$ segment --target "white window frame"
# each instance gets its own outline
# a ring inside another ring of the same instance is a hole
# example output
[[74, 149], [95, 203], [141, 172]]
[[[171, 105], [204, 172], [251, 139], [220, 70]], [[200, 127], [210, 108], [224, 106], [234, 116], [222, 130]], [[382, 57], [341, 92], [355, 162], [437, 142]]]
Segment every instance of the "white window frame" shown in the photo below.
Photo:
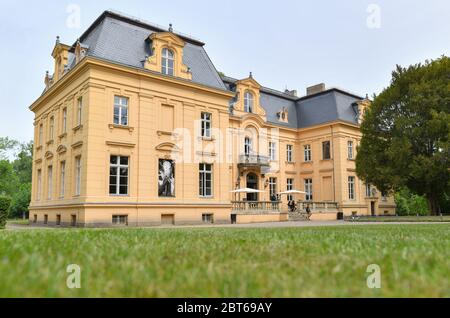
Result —
[[212, 120], [212, 114], [208, 112], [202, 112], [201, 115], [201, 137], [207, 138], [211, 138]]
[[269, 160], [274, 161], [276, 160], [276, 142], [269, 142]]
[[372, 195], [372, 191], [371, 193], [372, 187], [370, 183], [367, 183], [365, 184], [366, 188], [365, 186], [366, 192], [366, 197], [371, 197]]
[[128, 215], [112, 215], [112, 224], [115, 225], [124, 225], [128, 226]]
[[[199, 165], [199, 196], [203, 198], [209, 198], [213, 196], [213, 164], [201, 163]], [[208, 190], [208, 188], [206, 184], [207, 178], [208, 175], [210, 180], [210, 186]]]
[[277, 195], [277, 178], [275, 177], [270, 177], [269, 180], [269, 194], [270, 196], [275, 195]]
[[313, 179], [311, 178], [306, 178], [308, 179], [304, 179], [304, 185], [306, 194], [305, 195], [305, 201], [313, 201]]
[[39, 146], [42, 146], [43, 142], [43, 126], [42, 122], [39, 126], [38, 131], [39, 129], [38, 134], [38, 138]]
[[245, 137], [244, 142], [244, 153], [246, 156], [250, 156], [251, 155], [253, 150], [252, 149], [252, 139], [249, 137]]
[[293, 161], [293, 145], [289, 144], [287, 144], [286, 147], [286, 156], [287, 162], [288, 162], [292, 163]]
[[349, 200], [355, 200], [356, 196], [355, 185], [355, 177], [353, 176], [348, 176], [348, 196]]
[[[294, 179], [292, 178], [287, 178], [286, 183], [286, 190], [288, 191], [293, 190], [294, 183]], [[293, 196], [290, 194], [287, 195], [287, 200], [289, 201], [293, 200]]]
[[65, 195], [65, 175], [66, 163], [65, 161], [61, 161], [60, 164], [60, 198], [63, 198]]
[[[173, 76], [174, 76], [175, 70], [175, 56], [174, 52], [171, 49], [167, 48], [163, 48], [162, 51], [162, 58], [161, 63], [162, 61], [161, 72], [166, 75]], [[172, 66], [171, 68], [168, 61], [172, 61]]]
[[41, 200], [42, 192], [42, 169], [38, 169], [37, 172], [37, 188], [36, 199], [37, 201]]
[[47, 167], [47, 200], [51, 200], [52, 199], [53, 189], [53, 166], [51, 165]]
[[82, 118], [83, 102], [83, 98], [81, 95], [77, 100], [77, 126], [80, 126], [82, 122]]
[[[127, 97], [114, 95], [114, 99], [113, 120], [114, 125], [127, 126], [129, 125], [129, 98]], [[118, 111], [118, 117], [116, 122], [116, 120], [116, 108]], [[126, 112], [125, 121], [123, 114], [125, 111]]]
[[245, 91], [244, 96], [244, 111], [249, 113], [253, 113], [254, 99], [253, 93], [249, 91]]
[[62, 133], [66, 133], [67, 131], [67, 107], [65, 107], [64, 109], [63, 107], [62, 116], [62, 120], [63, 118], [62, 125]]
[[82, 174], [81, 168], [82, 170], [81, 161], [81, 156], [77, 156], [76, 158], [75, 156], [75, 196], [79, 196], [81, 193], [81, 172]]
[[[129, 178], [130, 172], [129, 168], [130, 162], [130, 157], [128, 156], [111, 155], [110, 158], [110, 168], [116, 168], [116, 183], [114, 184], [109, 183], [108, 192], [109, 190], [109, 195], [116, 196], [125, 196], [129, 195]], [[127, 176], [126, 193], [120, 193], [120, 187], [126, 186], [120, 183], [121, 174], [120, 173], [122, 168], [127, 169]], [[129, 159], [127, 160], [128, 164], [122, 164], [121, 162], [121, 158], [125, 158]], [[111, 163], [111, 158], [113, 157], [117, 157], [117, 160], [115, 164]], [[116, 189], [115, 193], [112, 193], [110, 187], [115, 185]], [[111, 177], [111, 171], [108, 176]]]
[[304, 146], [304, 161], [307, 162], [311, 162], [312, 160], [312, 156], [311, 145], [309, 144], [305, 145]]
[[348, 155], [348, 159], [352, 160], [354, 159], [353, 154], [353, 141], [349, 140], [347, 143]]
[[49, 140], [53, 140], [54, 138], [54, 132], [55, 120], [54, 116], [51, 116], [49, 122]]

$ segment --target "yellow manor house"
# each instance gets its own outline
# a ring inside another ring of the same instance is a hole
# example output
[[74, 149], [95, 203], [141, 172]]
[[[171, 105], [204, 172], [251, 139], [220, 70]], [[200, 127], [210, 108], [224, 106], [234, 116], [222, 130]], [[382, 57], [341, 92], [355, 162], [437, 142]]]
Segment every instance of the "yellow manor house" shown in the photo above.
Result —
[[[325, 88], [324, 84], [308, 87], [305, 96], [299, 97], [295, 90], [282, 92], [261, 86], [250, 72], [249, 78], [235, 79], [222, 75], [215, 68], [200, 41], [164, 28], [107, 10], [87, 29], [73, 45], [62, 44], [58, 37], [52, 53], [54, 60], [54, 73], [45, 75], [45, 92], [29, 107], [35, 114], [35, 142], [30, 223], [63, 226], [146, 226], [167, 224], [236, 223], [299, 220], [308, 212], [312, 220], [333, 220], [353, 215], [395, 214], [395, 205], [392, 198], [363, 183], [355, 174], [355, 155], [361, 136], [359, 125], [370, 100], [336, 88]], [[295, 208], [287, 203], [295, 201]]]

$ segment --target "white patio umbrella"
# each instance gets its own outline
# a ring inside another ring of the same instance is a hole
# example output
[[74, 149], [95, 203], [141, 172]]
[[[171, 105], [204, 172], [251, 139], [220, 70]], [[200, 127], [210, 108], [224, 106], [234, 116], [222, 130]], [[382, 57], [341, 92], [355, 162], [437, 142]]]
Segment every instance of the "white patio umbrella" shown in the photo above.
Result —
[[286, 195], [299, 194], [306, 194], [306, 192], [298, 190], [286, 190], [288, 191], [284, 191], [277, 194], [281, 195], [286, 194]]
[[[235, 194], [236, 196], [236, 194], [245, 193], [261, 193], [265, 191], [255, 189], [247, 188], [240, 188], [242, 189], [238, 189], [230, 191], [230, 192]], [[240, 200], [240, 197], [239, 198]]]

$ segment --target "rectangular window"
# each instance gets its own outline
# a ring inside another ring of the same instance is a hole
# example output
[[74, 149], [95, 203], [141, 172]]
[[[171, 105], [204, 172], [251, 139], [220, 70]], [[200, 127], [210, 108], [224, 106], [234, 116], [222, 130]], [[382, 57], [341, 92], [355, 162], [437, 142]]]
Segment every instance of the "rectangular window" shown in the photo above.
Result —
[[287, 161], [289, 162], [293, 162], [293, 146], [288, 144], [286, 147], [286, 153]]
[[353, 159], [353, 141], [348, 141], [348, 159]]
[[49, 140], [53, 140], [54, 138], [54, 118], [53, 115], [50, 119], [49, 126]]
[[77, 126], [80, 126], [82, 122], [82, 116], [83, 102], [83, 98], [81, 97], [79, 97], [77, 101]]
[[65, 194], [65, 161], [62, 161], [60, 164], [60, 197], [63, 198]]
[[53, 185], [53, 168], [52, 166], [48, 166], [48, 175], [47, 192], [47, 199], [50, 200], [52, 199]]
[[77, 220], [76, 215], [71, 215], [71, 226], [76, 226]]
[[61, 216], [62, 215], [58, 214], [56, 216], [56, 225], [61, 225]]
[[310, 146], [309, 144], [304, 146], [304, 160], [305, 162], [309, 162], [313, 160], [312, 159], [311, 144]]
[[270, 177], [269, 180], [269, 188], [270, 196], [277, 195], [277, 179], [274, 177]]
[[201, 115], [201, 137], [203, 137], [210, 138], [211, 136], [211, 113], [202, 112]]
[[312, 201], [313, 199], [313, 186], [312, 188], [313, 183], [312, 179], [305, 179], [304, 181], [305, 193], [306, 191], [305, 197], [306, 201]]
[[35, 213], [33, 216], [33, 223], [37, 223], [37, 216]]
[[127, 126], [128, 124], [128, 98], [124, 97], [116, 96], [114, 98], [114, 124], [119, 125]]
[[77, 156], [75, 159], [75, 195], [78, 196], [80, 195], [81, 191], [81, 156]]
[[42, 190], [42, 173], [41, 169], [38, 169], [37, 172], [37, 191], [36, 198], [37, 200], [41, 200]]
[[113, 215], [112, 218], [112, 224], [115, 225], [128, 225], [128, 216], [126, 215]]
[[202, 214], [202, 222], [205, 223], [210, 224], [214, 223], [213, 214], [209, 213], [205, 213], [207, 214]]
[[202, 197], [208, 197], [212, 196], [212, 164], [206, 164], [203, 163], [199, 164], [199, 195]]
[[370, 184], [366, 184], [366, 197], [370, 197], [372, 196], [372, 192], [370, 191], [372, 191], [371, 186]]
[[331, 152], [330, 145], [330, 141], [326, 141], [322, 142], [322, 148], [323, 156], [323, 160], [326, 160], [331, 159]]
[[277, 160], [276, 159], [276, 143], [274, 142], [269, 142], [269, 159], [273, 161]]
[[46, 213], [44, 216], [44, 224], [48, 224], [48, 216]]
[[109, 193], [112, 195], [128, 195], [128, 186], [129, 164], [129, 157], [119, 156], [115, 156], [111, 155], [110, 158], [110, 170]]
[[66, 133], [67, 131], [67, 108], [64, 108], [62, 112], [62, 133]]
[[355, 199], [355, 177], [353, 176], [349, 176], [348, 179], [348, 191], [350, 201]]
[[43, 142], [43, 124], [40, 124], [39, 127], [38, 138], [38, 142], [39, 146], [42, 146]]
[[[293, 190], [294, 179], [290, 178], [287, 179], [286, 190], [288, 191]], [[293, 196], [289, 194], [287, 197], [287, 200], [293, 200]]]

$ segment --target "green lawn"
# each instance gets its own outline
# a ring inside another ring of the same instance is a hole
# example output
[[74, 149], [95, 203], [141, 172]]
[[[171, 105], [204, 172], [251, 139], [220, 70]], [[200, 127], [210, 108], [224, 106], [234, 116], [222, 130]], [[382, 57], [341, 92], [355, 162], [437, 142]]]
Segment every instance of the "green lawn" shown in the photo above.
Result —
[[378, 216], [374, 217], [368, 216], [361, 216], [354, 220], [350, 219], [346, 219], [349, 221], [362, 222], [450, 222], [450, 215], [443, 216]]
[[[12, 230], [0, 231], [0, 297], [121, 297], [312, 297], [347, 296], [362, 297], [450, 297], [450, 224], [423, 225], [382, 225], [296, 228], [250, 228], [246, 229], [228, 228], [166, 229], [108, 229]], [[377, 264], [381, 267], [382, 289], [369, 289], [366, 285], [366, 269], [369, 264]], [[66, 286], [66, 267], [70, 264], [81, 265], [81, 288], [69, 290]]]
[[27, 225], [29, 224], [29, 220], [27, 219], [9, 219], [8, 221], [7, 219], [7, 224], [22, 225]]

